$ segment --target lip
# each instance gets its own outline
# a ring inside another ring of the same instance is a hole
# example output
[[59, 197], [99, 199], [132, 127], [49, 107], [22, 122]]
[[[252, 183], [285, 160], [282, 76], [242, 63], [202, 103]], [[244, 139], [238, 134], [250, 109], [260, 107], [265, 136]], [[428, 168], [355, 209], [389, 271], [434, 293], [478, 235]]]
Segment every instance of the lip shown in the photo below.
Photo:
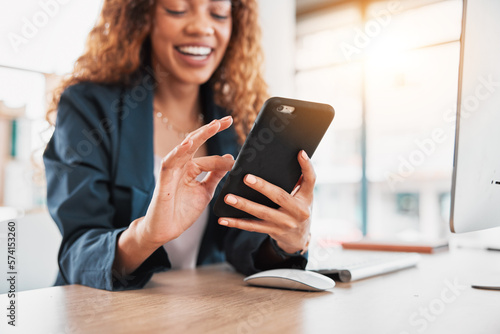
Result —
[[[175, 53], [178, 59], [189, 66], [196, 67], [202, 67], [208, 64], [213, 56], [215, 48], [209, 45], [200, 43], [183, 43], [185, 44], [175, 45], [174, 47]], [[188, 46], [201, 47], [211, 48], [211, 52], [207, 56], [203, 57], [197, 56], [191, 56], [183, 53], [177, 48], [184, 47]]]

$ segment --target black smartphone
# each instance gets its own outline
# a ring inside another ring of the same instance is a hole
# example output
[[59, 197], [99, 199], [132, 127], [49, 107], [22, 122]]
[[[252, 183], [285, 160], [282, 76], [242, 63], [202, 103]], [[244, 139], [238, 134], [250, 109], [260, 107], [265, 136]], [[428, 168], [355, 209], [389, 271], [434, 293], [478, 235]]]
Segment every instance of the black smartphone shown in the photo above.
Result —
[[303, 149], [311, 158], [334, 117], [334, 110], [330, 105], [278, 97], [272, 97], [265, 102], [260, 111], [223, 186], [214, 206], [214, 213], [219, 217], [248, 218], [256, 219], [255, 217], [243, 211], [237, 209], [225, 203], [224, 198], [227, 194], [231, 193], [272, 208], [278, 208], [278, 205], [265, 196], [244, 184], [243, 179], [247, 174], [253, 174], [291, 193], [301, 174], [301, 168], [298, 160], [298, 153]]

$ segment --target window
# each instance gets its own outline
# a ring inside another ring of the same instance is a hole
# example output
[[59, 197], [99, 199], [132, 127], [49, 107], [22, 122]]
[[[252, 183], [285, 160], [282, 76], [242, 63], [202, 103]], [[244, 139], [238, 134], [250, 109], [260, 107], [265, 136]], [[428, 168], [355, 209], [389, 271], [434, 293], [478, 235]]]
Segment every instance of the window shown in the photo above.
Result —
[[60, 78], [58, 74], [70, 72], [77, 57], [82, 53], [86, 36], [92, 27], [102, 4], [102, 0], [96, 0], [81, 2], [31, 1], [5, 2], [0, 5], [0, 34], [5, 37], [0, 40], [0, 102], [0, 206], [9, 206], [27, 210], [42, 208], [45, 202], [45, 189], [43, 168], [39, 167], [43, 150], [51, 134], [44, 117], [52, 89], [57, 85]]
[[331, 104], [337, 112], [331, 127], [313, 159], [318, 176], [313, 215], [315, 234], [326, 240], [347, 240], [357, 238], [364, 232], [374, 236], [387, 236], [399, 234], [414, 234], [436, 237], [442, 236], [447, 230], [448, 218], [446, 214], [451, 182], [455, 125], [451, 116], [455, 111], [458, 81], [459, 47], [462, 3], [458, 0], [440, 1], [393, 1], [353, 2], [334, 6], [330, 9], [297, 16], [296, 94], [299, 98]]

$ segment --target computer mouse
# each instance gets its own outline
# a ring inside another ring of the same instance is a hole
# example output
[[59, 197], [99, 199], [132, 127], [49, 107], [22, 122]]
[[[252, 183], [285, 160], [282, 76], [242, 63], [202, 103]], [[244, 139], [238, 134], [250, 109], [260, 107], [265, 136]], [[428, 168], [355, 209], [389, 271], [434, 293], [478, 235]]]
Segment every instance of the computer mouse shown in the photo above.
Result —
[[335, 285], [335, 281], [319, 273], [297, 269], [273, 269], [260, 272], [247, 277], [243, 280], [248, 284], [256, 286], [261, 286], [296, 290], [313, 291], [322, 291], [333, 288]]

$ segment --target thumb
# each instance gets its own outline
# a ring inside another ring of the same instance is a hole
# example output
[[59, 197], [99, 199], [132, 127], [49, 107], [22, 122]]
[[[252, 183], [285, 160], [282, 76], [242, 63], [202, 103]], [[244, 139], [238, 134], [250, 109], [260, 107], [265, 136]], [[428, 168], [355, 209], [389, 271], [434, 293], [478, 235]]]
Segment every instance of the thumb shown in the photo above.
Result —
[[225, 175], [228, 172], [224, 171], [211, 171], [213, 172], [209, 172], [202, 182], [206, 190], [210, 195], [212, 198], [213, 196], [216, 188], [219, 183]]
[[[212, 197], [218, 184], [226, 174], [228, 170], [213, 170], [215, 171], [210, 171], [205, 177], [202, 183], [205, 187], [207, 191], [211, 196]], [[228, 154], [227, 154], [222, 157], [228, 159], [230, 159], [234, 164], [234, 159], [232, 155]]]

